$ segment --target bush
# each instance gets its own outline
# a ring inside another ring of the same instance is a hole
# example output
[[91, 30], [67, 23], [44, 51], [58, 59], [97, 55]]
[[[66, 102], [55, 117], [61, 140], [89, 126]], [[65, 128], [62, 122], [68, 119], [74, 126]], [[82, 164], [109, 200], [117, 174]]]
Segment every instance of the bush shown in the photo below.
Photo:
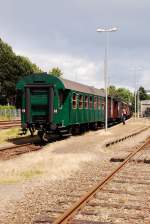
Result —
[[0, 110], [9, 110], [16, 109], [15, 106], [10, 106], [6, 105], [2, 106], [4, 105], [0, 105]]
[[7, 105], [4, 106], [0, 105], [0, 120], [11, 120], [15, 118], [16, 116], [16, 110], [15, 106], [5, 106]]

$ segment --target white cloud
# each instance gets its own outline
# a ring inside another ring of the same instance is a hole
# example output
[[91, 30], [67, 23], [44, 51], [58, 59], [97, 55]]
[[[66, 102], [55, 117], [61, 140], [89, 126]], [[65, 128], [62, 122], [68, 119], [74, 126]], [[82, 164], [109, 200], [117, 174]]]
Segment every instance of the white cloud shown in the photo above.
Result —
[[137, 77], [139, 81], [139, 85], [143, 85], [147, 89], [149, 85], [149, 50], [150, 30], [146, 27], [149, 27], [150, 13], [149, 14], [150, 0], [145, 0], [141, 1], [133, 0], [120, 1], [120, 0], [105, 1], [99, 0], [78, 0], [74, 1], [63, 0], [61, 1], [57, 0], [53, 1], [45, 0], [44, 5], [42, 0], [23, 1], [15, 0], [11, 4], [11, 0], [6, 0], [1, 4], [0, 15], [0, 36], [14, 48], [19, 50], [18, 53], [27, 56], [40, 67], [47, 72], [53, 67], [59, 66], [64, 74], [65, 78], [83, 83], [89, 85], [100, 87], [104, 87], [103, 63], [104, 55], [105, 35], [96, 33], [96, 27], [108, 27], [113, 25], [118, 27], [118, 31], [110, 35], [109, 41], [108, 74], [110, 77], [110, 84], [119, 87], [124, 87], [134, 89], [135, 84], [134, 75], [130, 68], [134, 66], [143, 66], [143, 71], [137, 73]]
[[42, 55], [26, 52], [15, 51], [19, 54], [24, 55], [28, 55], [28, 56], [32, 62], [36, 63], [42, 70], [47, 72], [53, 68], [54, 67], [59, 67], [63, 73], [63, 77], [67, 79], [71, 80], [88, 85], [97, 87], [98, 88], [103, 88], [104, 84], [103, 71], [103, 61], [98, 64], [85, 58], [74, 57], [69, 55], [53, 54], [46, 54]]
[[143, 72], [141, 76], [140, 85], [144, 86], [145, 89], [150, 90], [150, 70], [147, 70], [143, 71]]
[[[104, 66], [103, 61], [95, 62], [97, 61], [92, 61], [86, 58], [81, 58], [65, 54], [35, 54], [30, 52], [26, 52], [16, 51], [18, 55], [19, 54], [24, 55], [28, 55], [31, 61], [37, 64], [43, 71], [47, 72], [54, 67], [59, 67], [63, 73], [63, 77], [70, 80], [85, 84], [86, 85], [94, 86], [98, 88], [104, 88]], [[133, 92], [135, 88], [135, 75], [133, 69], [132, 63], [128, 60], [124, 61], [117, 59], [110, 59], [108, 65], [108, 82], [110, 85], [114, 85], [118, 87], [122, 87], [129, 88]], [[137, 84], [143, 86], [147, 89], [149, 89], [150, 80], [149, 77], [150, 71], [143, 69], [137, 72]]]

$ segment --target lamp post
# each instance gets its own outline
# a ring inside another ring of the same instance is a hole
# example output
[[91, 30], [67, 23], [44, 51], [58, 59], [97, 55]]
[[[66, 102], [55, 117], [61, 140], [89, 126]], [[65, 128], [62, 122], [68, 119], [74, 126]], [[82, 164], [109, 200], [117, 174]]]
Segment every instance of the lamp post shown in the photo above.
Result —
[[140, 105], [140, 90], [138, 88], [137, 93], [137, 118], [141, 117], [140, 116], [140, 107], [139, 109]]
[[135, 100], [134, 98], [135, 102], [135, 120], [137, 116], [137, 103], [136, 105], [137, 101], [137, 81], [136, 68], [135, 69]]
[[140, 71], [144, 68], [142, 67], [133, 67], [134, 72], [135, 84], [135, 93], [134, 97], [135, 105], [134, 104], [135, 116], [134, 114], [135, 119], [138, 118], [139, 118], [139, 90], [138, 89], [139, 83], [137, 79], [137, 71]]
[[135, 120], [136, 118], [136, 114], [137, 112], [136, 107], [137, 109], [136, 101], [137, 103], [136, 97], [137, 99], [136, 89], [135, 91], [135, 100], [134, 98], [135, 102], [135, 109], [134, 107], [135, 111]]
[[105, 32], [106, 36], [105, 45], [105, 51], [104, 66], [104, 75], [105, 91], [105, 131], [107, 131], [108, 125], [108, 88], [107, 90], [108, 86], [108, 36], [109, 32], [113, 32], [117, 31], [117, 28], [115, 27], [114, 27], [107, 29], [103, 28], [99, 28], [98, 27], [97, 32]]

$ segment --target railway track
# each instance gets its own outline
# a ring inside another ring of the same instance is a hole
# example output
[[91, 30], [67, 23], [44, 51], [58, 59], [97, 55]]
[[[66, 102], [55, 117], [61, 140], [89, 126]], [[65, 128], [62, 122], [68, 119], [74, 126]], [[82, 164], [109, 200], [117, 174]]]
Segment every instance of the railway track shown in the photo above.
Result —
[[16, 120], [0, 120], [0, 124], [4, 124], [16, 122], [16, 123], [20, 123], [22, 121], [18, 119]]
[[12, 127], [17, 127], [21, 125], [21, 121], [19, 120], [14, 120], [12, 121], [0, 121], [0, 129], [8, 129]]
[[[57, 224], [71, 223], [72, 224], [101, 224], [124, 223], [143, 223], [147, 224], [150, 223], [150, 202], [149, 197], [150, 191], [149, 187], [150, 183], [149, 170], [150, 172], [150, 161], [148, 157], [150, 150], [150, 138], [144, 144], [132, 152], [130, 152], [126, 158], [121, 158], [119, 162], [122, 161], [118, 167], [111, 173], [93, 187], [85, 183], [80, 187], [81, 191], [68, 195], [68, 201], [62, 202], [61, 206], [48, 209], [45, 214], [35, 220], [34, 223], [42, 224], [43, 223], [48, 224], [52, 223]], [[83, 190], [88, 192], [81, 197]], [[92, 188], [89, 190], [90, 186]]]
[[7, 160], [15, 157], [19, 155], [27, 153], [32, 151], [36, 151], [42, 149], [42, 147], [41, 146], [37, 146], [31, 143], [27, 143], [25, 144], [17, 145], [9, 147], [1, 148], [0, 151], [0, 160]]

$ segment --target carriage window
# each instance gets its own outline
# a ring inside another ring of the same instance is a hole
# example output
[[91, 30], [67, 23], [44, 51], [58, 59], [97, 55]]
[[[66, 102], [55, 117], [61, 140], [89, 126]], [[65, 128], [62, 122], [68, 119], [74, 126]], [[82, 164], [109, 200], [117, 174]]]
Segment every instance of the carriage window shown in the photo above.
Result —
[[74, 94], [73, 93], [72, 102], [73, 109], [76, 109], [77, 107], [77, 96], [78, 95]]
[[65, 97], [64, 91], [60, 90], [59, 93], [59, 104], [61, 107], [64, 103]]
[[88, 109], [88, 96], [85, 96], [85, 109]]
[[81, 95], [79, 95], [79, 109], [82, 109], [83, 107], [83, 96]]
[[105, 102], [103, 98], [102, 100], [102, 110], [104, 110], [105, 106]]
[[94, 109], [97, 109], [97, 98], [98, 97], [94, 96]]
[[89, 103], [89, 108], [92, 108], [92, 96], [90, 96]]
[[100, 111], [100, 97], [98, 97], [98, 108]]

